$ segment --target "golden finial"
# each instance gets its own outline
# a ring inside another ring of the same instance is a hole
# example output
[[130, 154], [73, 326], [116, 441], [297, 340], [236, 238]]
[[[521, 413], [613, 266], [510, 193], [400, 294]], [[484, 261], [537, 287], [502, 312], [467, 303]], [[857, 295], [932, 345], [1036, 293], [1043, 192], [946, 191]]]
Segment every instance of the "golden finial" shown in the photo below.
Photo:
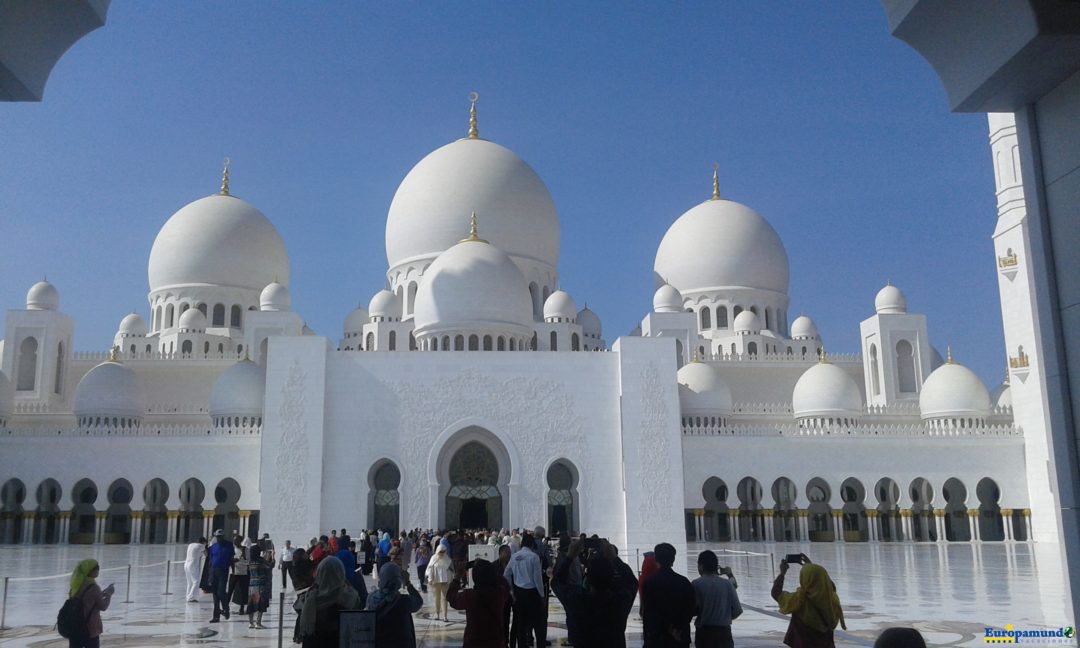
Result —
[[478, 139], [479, 137], [478, 133], [476, 105], [479, 97], [478, 93], [474, 91], [470, 95], [470, 114], [468, 136], [469, 139]]
[[468, 237], [458, 242], [478, 242], [487, 243], [488, 241], [480, 238], [478, 234], [478, 228], [476, 212], [473, 211], [470, 218], [470, 232]]
[[711, 200], [720, 200], [720, 196], [718, 178], [718, 170], [719, 166], [718, 163], [714, 163], [713, 168], [713, 186]]
[[224, 160], [224, 164], [220, 192], [221, 195], [230, 196], [229, 183], [229, 169], [231, 162], [230, 158], [226, 157]]
[[121, 362], [120, 351], [120, 346], [113, 346], [110, 350], [109, 358], [109, 362], [117, 363]]
[[947, 351], [946, 364], [954, 364], [953, 356], [951, 350], [951, 345], [947, 347]]

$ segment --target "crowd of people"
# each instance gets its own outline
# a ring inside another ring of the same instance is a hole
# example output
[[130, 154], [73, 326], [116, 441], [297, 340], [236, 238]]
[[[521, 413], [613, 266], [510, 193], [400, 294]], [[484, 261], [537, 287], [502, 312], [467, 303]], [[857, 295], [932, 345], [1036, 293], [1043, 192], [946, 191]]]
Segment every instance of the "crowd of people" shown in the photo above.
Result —
[[[201, 591], [213, 598], [212, 623], [230, 619], [234, 605], [239, 615], [247, 615], [250, 629], [263, 629], [262, 619], [271, 602], [276, 570], [280, 570], [283, 589], [290, 584], [295, 591], [293, 641], [307, 648], [337, 647], [343, 612], [366, 610], [374, 614], [377, 647], [416, 648], [413, 616], [423, 607], [425, 594], [433, 598], [432, 620], [448, 622], [450, 607], [465, 613], [463, 648], [536, 648], [552, 645], [547, 636], [549, 603], [553, 596], [565, 610], [566, 645], [593, 648], [625, 648], [627, 622], [637, 599], [645, 648], [725, 648], [734, 646], [731, 623], [743, 613], [732, 569], [721, 566], [715, 552], [703, 550], [697, 558], [698, 579], [691, 581], [675, 571], [676, 548], [663, 542], [647, 553], [637, 571], [621, 559], [617, 547], [594, 535], [548, 537], [542, 526], [529, 531], [413, 531], [396, 534], [383, 530], [362, 530], [354, 540], [344, 528], [310, 540], [305, 547], [294, 547], [289, 540], [279, 552], [267, 534], [257, 541], [216, 531], [212, 543], [202, 538], [188, 546], [185, 559], [188, 602], [197, 602]], [[770, 592], [781, 613], [791, 616], [783, 644], [795, 648], [833, 648], [836, 627], [847, 629], [839, 596], [826, 570], [801, 553], [784, 558]], [[83, 560], [72, 575], [69, 598], [79, 600], [86, 619], [86, 630], [70, 640], [72, 648], [97, 648], [102, 629], [100, 612], [108, 608], [113, 590], [96, 586], [97, 561]], [[926, 645], [916, 630], [892, 627], [878, 638], [875, 648], [922, 648]], [[791, 564], [800, 564], [798, 587], [793, 591], [783, 589]], [[470, 557], [470, 546], [487, 547], [474, 553], [494, 558]]]

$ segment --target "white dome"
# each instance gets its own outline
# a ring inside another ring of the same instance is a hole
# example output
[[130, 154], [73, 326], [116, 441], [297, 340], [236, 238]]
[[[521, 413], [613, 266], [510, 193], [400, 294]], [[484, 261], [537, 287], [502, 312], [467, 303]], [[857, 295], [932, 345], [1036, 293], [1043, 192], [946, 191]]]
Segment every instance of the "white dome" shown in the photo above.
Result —
[[291, 304], [291, 298], [287, 287], [276, 281], [267, 285], [262, 291], [260, 295], [260, 309], [263, 311], [289, 311]]
[[346, 335], [354, 333], [361, 333], [364, 325], [368, 323], [369, 318], [368, 313], [363, 307], [358, 305], [355, 309], [348, 314], [344, 323], [344, 332]]
[[466, 240], [452, 247], [437, 258], [423, 274], [416, 296], [414, 322], [417, 336], [427, 332], [450, 329], [465, 330], [512, 327], [516, 333], [531, 332], [533, 322], [531, 300], [524, 276], [511, 259], [494, 245], [479, 241]]
[[143, 337], [147, 334], [148, 330], [145, 322], [141, 316], [136, 313], [132, 313], [125, 316], [121, 321], [118, 328], [118, 334], [122, 336]]
[[208, 325], [206, 316], [197, 308], [189, 308], [180, 315], [178, 322], [178, 328], [182, 330], [201, 332], [205, 331]]
[[890, 284], [882, 288], [877, 294], [875, 298], [875, 311], [880, 314], [901, 313], [905, 313], [907, 309], [906, 299], [901, 290]]
[[736, 333], [760, 333], [761, 327], [760, 319], [752, 310], [744, 310], [737, 315], [733, 322], [733, 328]]
[[135, 373], [129, 367], [114, 361], [107, 361], [96, 366], [86, 373], [77, 385], [74, 398], [74, 412], [77, 417], [90, 416], [135, 418], [141, 418], [142, 408]]
[[970, 369], [950, 361], [930, 373], [923, 385], [919, 399], [920, 412], [923, 419], [943, 419], [977, 417], [984, 417], [990, 414], [991, 406], [990, 396], [984, 384]]
[[11, 414], [13, 410], [14, 386], [4, 373], [0, 370], [0, 418], [5, 417]]
[[259, 211], [249, 204], [233, 196], [216, 194], [197, 200], [183, 207], [168, 220], [157, 235], [150, 254], [148, 275], [151, 292], [174, 286], [208, 285], [237, 287], [260, 291], [270, 282], [277, 281], [287, 286], [289, 278], [289, 262], [283, 241], [271, 222]]
[[245, 359], [237, 362], [222, 373], [213, 386], [210, 399], [210, 413], [211, 417], [226, 416], [262, 416], [265, 387], [265, 373], [262, 367], [250, 360]]
[[577, 313], [577, 322], [582, 328], [584, 335], [597, 338], [602, 337], [602, 328], [601, 321], [594, 311], [593, 311], [586, 306]]
[[29, 289], [26, 299], [26, 308], [29, 310], [57, 310], [59, 305], [59, 295], [57, 290], [52, 284], [44, 280], [36, 283]]
[[401, 301], [396, 294], [388, 290], [384, 289], [374, 295], [370, 301], [368, 311], [371, 317], [381, 317], [396, 320], [401, 318], [402, 314], [402, 305]]
[[786, 295], [789, 283], [789, 268], [787, 255], [779, 235], [765, 219], [748, 207], [732, 201], [719, 199], [705, 201], [686, 212], [671, 225], [659, 245], [654, 264], [655, 281], [672, 284], [683, 294], [737, 287], [774, 291]]
[[682, 414], [730, 414], [733, 408], [733, 400], [731, 390], [714, 368], [704, 362], [692, 362], [683, 366], [677, 373]]
[[576, 304], [569, 294], [561, 290], [555, 290], [548, 298], [545, 302], [543, 308], [544, 320], [559, 318], [565, 320], [576, 320], [577, 310]]
[[836, 365], [825, 362], [819, 362], [805, 371], [795, 385], [792, 398], [792, 405], [795, 418], [854, 418], [861, 415], [863, 408], [862, 396], [858, 386], [852, 376]]
[[408, 173], [399, 186], [389, 209], [385, 233], [387, 258], [391, 268], [413, 260], [432, 259], [455, 245], [462, 237], [462, 223], [466, 223], [471, 212], [477, 212], [484, 225], [484, 238], [516, 260], [534, 260], [556, 269], [560, 251], [560, 225], [553, 201], [545, 185], [536, 173], [514, 153], [502, 146], [482, 139], [462, 139], [443, 146], [426, 156]]
[[684, 307], [683, 298], [679, 290], [668, 284], [664, 284], [658, 288], [654, 294], [653, 301], [653, 308], [654, 312], [684, 312]]
[[1012, 407], [1013, 403], [1012, 404], [1011, 386], [1007, 379], [1006, 381], [993, 390], [990, 395], [991, 401], [996, 408], [1005, 407]]
[[816, 339], [819, 334], [816, 325], [809, 316], [801, 315], [792, 322], [790, 329], [790, 334], [793, 339]]

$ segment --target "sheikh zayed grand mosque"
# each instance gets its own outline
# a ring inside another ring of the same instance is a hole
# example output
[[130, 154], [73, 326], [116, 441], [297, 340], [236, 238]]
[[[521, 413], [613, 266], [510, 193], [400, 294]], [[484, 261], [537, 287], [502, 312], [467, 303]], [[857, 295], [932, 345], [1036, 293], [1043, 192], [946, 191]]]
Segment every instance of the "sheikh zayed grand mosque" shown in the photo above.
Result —
[[270, 217], [231, 192], [227, 166], [218, 192], [191, 202], [165, 219], [149, 253], [147, 311], [121, 315], [115, 337], [89, 353], [71, 348], [76, 319], [63, 312], [59, 289], [44, 280], [30, 287], [25, 305], [9, 304], [3, 331], [0, 400], [0, 541], [7, 543], [184, 543], [219, 528], [300, 541], [328, 528], [531, 527], [597, 533], [630, 550], [663, 541], [953, 542], [1018, 541], [1056, 537], [1045, 425], [1038, 407], [1032, 323], [1022, 319], [1029, 288], [1024, 205], [1012, 115], [989, 116], [999, 209], [992, 266], [999, 279], [1008, 347], [1001, 357], [1007, 380], [991, 390], [963, 364], [963, 340], [941, 354], [931, 343], [929, 317], [909, 311], [901, 287], [886, 285], [866, 300], [858, 353], [829, 353], [811, 317], [789, 313], [789, 264], [784, 244], [764, 215], [722, 196], [716, 181], [672, 210], [654, 259], [655, 294], [635, 331], [608, 342], [599, 315], [559, 288], [560, 221], [543, 180], [516, 153], [479, 135], [474, 98], [467, 135], [424, 156], [401, 182], [385, 217], [386, 287], [343, 318], [340, 339], [317, 336], [290, 307], [290, 257]]

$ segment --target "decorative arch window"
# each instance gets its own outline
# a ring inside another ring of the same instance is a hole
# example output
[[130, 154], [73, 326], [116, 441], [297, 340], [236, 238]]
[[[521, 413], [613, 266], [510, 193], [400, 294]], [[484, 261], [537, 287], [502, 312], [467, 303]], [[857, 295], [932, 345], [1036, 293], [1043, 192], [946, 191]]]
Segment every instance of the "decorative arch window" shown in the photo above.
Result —
[[396, 331], [390, 330], [388, 337], [388, 351], [396, 351]]
[[576, 332], [571, 335], [571, 351], [580, 351], [580, 337]]
[[165, 311], [165, 319], [164, 328], [172, 328], [174, 325], [174, 304], [167, 304]]
[[444, 336], [442, 339], [442, 350], [447, 351], [451, 350], [450, 340], [449, 336]]
[[214, 306], [212, 312], [212, 326], [217, 327], [225, 327], [225, 305], [220, 303]]
[[747, 347], [748, 354], [752, 356], [756, 356], [758, 352], [758, 347], [756, 342], [750, 342]]
[[517, 350], [516, 339], [514, 338], [510, 338], [509, 343], [509, 350], [511, 351], [515, 351]]
[[475, 334], [471, 334], [468, 339], [468, 350], [473, 351], [479, 350], [479, 337]]
[[182, 344], [182, 348], [181, 350], [182, 354], [186, 355], [190, 355], [192, 352], [192, 340], [185, 340]]
[[700, 311], [700, 325], [703, 330], [712, 328], [711, 317], [711, 312], [709, 306], [703, 306]]
[[196, 307], [203, 315], [204, 317], [207, 316], [207, 304], [205, 303], [199, 303]]
[[233, 328], [240, 328], [242, 324], [242, 309], [240, 305], [232, 305], [231, 311], [230, 326]]
[[21, 342], [19, 352], [16, 387], [17, 391], [34, 391], [36, 384], [36, 376], [38, 360], [38, 341], [33, 337], [28, 337]]
[[876, 396], [880, 394], [880, 386], [879, 367], [878, 352], [875, 344], [871, 344], [870, 349], [871, 371], [872, 393]]
[[502, 336], [498, 336], [496, 344], [496, 351], [506, 351], [506, 339]]
[[732, 312], [733, 319], [738, 317], [739, 314], [744, 310], [742, 306], [741, 306], [736, 305], [733, 309], [733, 314]]
[[204, 342], [204, 352], [203, 350], [204, 355], [209, 355], [211, 346], [209, 341], [205, 341], [207, 342]]
[[61, 340], [58, 345], [57, 350], [56, 364], [54, 380], [54, 394], [61, 394], [63, 389], [64, 374], [65, 368], [65, 349], [64, 344]]
[[365, 350], [373, 351], [375, 346], [375, 338], [373, 333], [369, 332], [366, 336], [365, 343]]
[[916, 393], [918, 390], [916, 378], [914, 351], [912, 344], [906, 340], [900, 340], [896, 346], [897, 372], [898, 388], [901, 393]]
[[716, 306], [716, 327], [720, 329], [726, 329], [728, 326], [728, 311], [726, 306]]
[[483, 338], [483, 350], [488, 351], [493, 350], [493, 338], [489, 335], [485, 335]]
[[457, 351], [461, 351], [465, 350], [465, 340], [464, 336], [459, 334], [459, 335], [455, 336], [454, 343], [454, 349]]
[[417, 283], [414, 281], [409, 283], [407, 290], [407, 299], [406, 306], [408, 314], [413, 314], [415, 299], [417, 292]]
[[558, 351], [557, 337], [557, 333], [555, 331], [551, 331], [549, 337], [549, 345], [551, 351]]

